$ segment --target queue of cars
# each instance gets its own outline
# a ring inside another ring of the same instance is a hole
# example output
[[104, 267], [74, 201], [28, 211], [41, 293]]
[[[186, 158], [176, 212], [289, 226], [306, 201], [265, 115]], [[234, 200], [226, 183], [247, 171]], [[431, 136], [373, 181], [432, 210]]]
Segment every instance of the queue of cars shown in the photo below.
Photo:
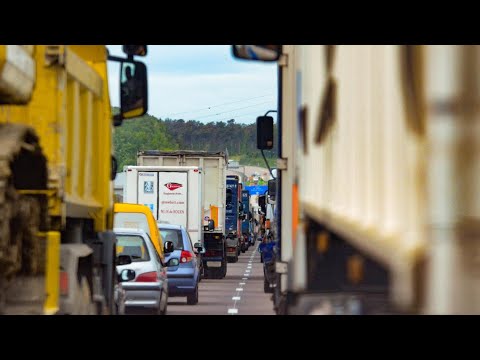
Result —
[[117, 239], [117, 264], [118, 282], [115, 296], [118, 312], [122, 314], [128, 314], [133, 313], [163, 315], [167, 314], [168, 297], [186, 296], [188, 305], [196, 305], [199, 300], [199, 293], [198, 284], [201, 278], [201, 262], [199, 258], [204, 250], [200, 243], [193, 244], [184, 226], [171, 224], [157, 223], [148, 207], [140, 204], [114, 204], [114, 229]]

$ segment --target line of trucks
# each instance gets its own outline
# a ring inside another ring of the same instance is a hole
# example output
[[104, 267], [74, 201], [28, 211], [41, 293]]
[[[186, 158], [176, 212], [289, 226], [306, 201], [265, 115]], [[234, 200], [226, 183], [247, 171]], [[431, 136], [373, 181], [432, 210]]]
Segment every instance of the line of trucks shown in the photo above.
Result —
[[228, 158], [225, 152], [190, 151], [181, 151], [167, 152], [156, 150], [142, 150], [137, 153], [137, 166], [125, 166], [125, 182], [123, 190], [123, 202], [147, 205], [158, 222], [183, 225], [188, 232], [193, 244], [200, 242], [205, 249], [205, 253], [201, 255], [203, 266], [203, 276], [207, 278], [222, 278], [226, 276], [228, 261], [237, 262], [240, 252], [246, 250], [247, 242], [251, 240], [249, 211], [250, 207], [248, 191], [242, 190], [241, 175], [227, 175]]
[[[0, 214], [0, 314], [116, 314], [115, 291], [118, 280], [116, 269], [116, 239], [113, 231], [114, 179], [118, 170], [112, 140], [115, 127], [121, 125], [123, 120], [138, 118], [148, 111], [148, 92], [147, 67], [135, 57], [147, 55], [147, 45], [122, 45], [125, 57], [111, 56], [105, 45], [0, 45]], [[146, 152], [139, 166], [196, 166], [200, 176], [197, 180], [179, 172], [169, 183], [169, 190], [178, 193], [162, 204], [174, 205], [173, 201], [189, 209], [191, 204], [180, 204], [191, 198], [174, 187], [184, 179], [201, 189], [197, 193], [206, 195], [198, 203], [198, 212], [205, 221], [186, 216], [180, 223], [185, 224], [197, 239], [203, 237], [208, 250], [205, 256], [206, 276], [223, 277], [226, 271], [226, 251], [236, 260], [242, 242], [241, 225], [244, 216], [240, 204], [232, 204], [226, 209], [226, 191], [225, 158], [198, 157], [192, 164], [179, 163], [189, 157], [156, 157], [157, 163], [149, 164]], [[120, 63], [119, 89], [120, 109], [115, 115], [110, 104], [107, 61]], [[229, 185], [233, 199], [241, 199], [241, 184]], [[173, 222], [180, 220], [179, 214], [174, 211], [160, 216]], [[159, 172], [153, 176], [158, 185], [165, 180]]]
[[264, 125], [274, 120], [265, 116], [257, 119], [259, 149], [270, 149], [274, 141], [278, 142], [277, 180], [274, 226], [279, 253], [275, 266], [277, 277], [274, 295], [274, 306], [278, 314], [476, 314], [480, 313], [480, 90], [480, 46], [351, 45], [234, 45], [232, 49], [236, 58], [260, 61], [275, 61], [278, 65], [278, 139]]

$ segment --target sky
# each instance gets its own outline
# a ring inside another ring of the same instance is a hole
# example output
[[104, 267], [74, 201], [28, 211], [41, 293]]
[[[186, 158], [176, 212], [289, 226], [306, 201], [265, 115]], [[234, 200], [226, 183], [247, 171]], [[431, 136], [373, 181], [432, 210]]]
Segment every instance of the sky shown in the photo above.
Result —
[[[149, 104], [148, 114], [161, 118], [196, 120], [206, 123], [234, 119], [236, 123], [253, 123], [259, 115], [277, 108], [277, 67], [275, 63], [264, 63], [241, 60], [233, 58], [230, 45], [148, 45], [148, 53], [146, 57], [137, 57], [136, 59], [146, 63], [148, 72]], [[119, 63], [109, 61], [109, 84], [112, 106], [119, 106]], [[125, 56], [121, 50], [121, 45], [107, 45], [111, 55]]]

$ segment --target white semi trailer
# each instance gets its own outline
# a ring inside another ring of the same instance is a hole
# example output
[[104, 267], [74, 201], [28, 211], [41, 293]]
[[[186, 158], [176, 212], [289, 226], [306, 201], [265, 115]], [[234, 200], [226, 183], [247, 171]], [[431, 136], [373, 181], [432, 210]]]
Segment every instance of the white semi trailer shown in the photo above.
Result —
[[200, 242], [203, 236], [202, 215], [203, 194], [202, 190], [202, 178], [198, 167], [164, 166], [126, 166], [124, 170], [125, 174], [125, 180], [123, 202], [140, 204], [148, 206], [156, 220], [160, 223], [165, 223], [183, 225], [187, 230], [193, 244]]
[[[290, 314], [337, 313], [373, 313], [480, 314], [480, 181], [480, 60], [480, 46], [415, 46], [285, 45], [280, 47], [270, 46], [268, 60], [279, 60], [279, 125], [278, 195], [276, 201], [279, 215], [277, 232], [281, 246], [281, 261], [276, 265], [281, 278], [277, 300], [277, 311]], [[248, 53], [235, 46], [235, 56], [250, 57]], [[247, 45], [253, 52], [258, 48]]]

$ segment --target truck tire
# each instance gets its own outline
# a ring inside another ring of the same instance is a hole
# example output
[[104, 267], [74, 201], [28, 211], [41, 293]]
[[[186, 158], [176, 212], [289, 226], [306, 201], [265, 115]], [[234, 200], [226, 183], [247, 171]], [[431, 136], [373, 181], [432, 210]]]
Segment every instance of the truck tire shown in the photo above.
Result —
[[198, 283], [195, 289], [194, 293], [187, 296], [187, 304], [190, 305], [195, 305], [199, 302], [198, 301], [199, 296]]

